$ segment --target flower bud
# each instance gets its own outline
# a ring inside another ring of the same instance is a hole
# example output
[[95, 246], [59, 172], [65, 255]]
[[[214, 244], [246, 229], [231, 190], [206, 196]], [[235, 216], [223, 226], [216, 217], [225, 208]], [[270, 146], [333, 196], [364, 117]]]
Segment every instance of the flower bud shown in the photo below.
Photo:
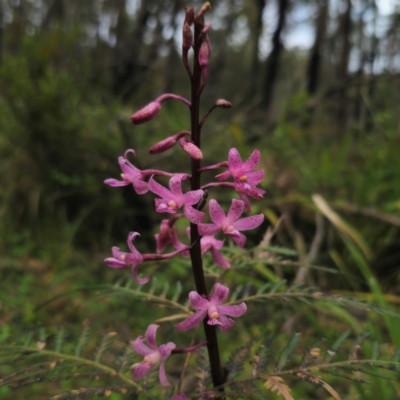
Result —
[[207, 67], [208, 69], [209, 59], [209, 58], [211, 54], [211, 48], [210, 43], [207, 37], [203, 40], [199, 50], [198, 60], [199, 58], [199, 63], [202, 68]]
[[179, 139], [183, 136], [187, 135], [191, 135], [191, 133], [187, 131], [182, 131], [159, 142], [152, 146], [149, 151], [150, 154], [157, 154], [165, 151], [173, 147]]
[[179, 140], [179, 143], [183, 150], [188, 154], [189, 154], [192, 159], [199, 161], [201, 161], [203, 157], [203, 155], [201, 151], [195, 144], [188, 140], [184, 138], [183, 138]]
[[193, 24], [195, 16], [194, 7], [185, 7], [185, 23], [186, 23], [190, 26]]
[[131, 120], [134, 125], [139, 125], [144, 123], [147, 122], [152, 119], [157, 115], [161, 108], [161, 104], [155, 101], [150, 103], [140, 110], [135, 113], [131, 116]]
[[198, 13], [196, 17], [196, 18], [200, 18], [204, 16], [211, 8], [211, 4], [208, 2], [206, 2], [202, 7]]
[[232, 107], [232, 104], [228, 101], [224, 99], [219, 99], [215, 102], [215, 106], [218, 107], [226, 109], [228, 109]]
[[188, 23], [185, 22], [183, 28], [182, 35], [183, 39], [182, 44], [182, 48], [187, 55], [188, 50], [189, 51], [193, 44], [193, 36], [192, 31]]

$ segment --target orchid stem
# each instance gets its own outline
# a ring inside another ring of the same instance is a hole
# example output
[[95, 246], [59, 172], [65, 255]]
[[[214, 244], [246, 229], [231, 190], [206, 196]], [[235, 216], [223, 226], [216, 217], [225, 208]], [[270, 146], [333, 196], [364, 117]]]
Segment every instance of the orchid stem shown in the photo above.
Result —
[[[201, 41], [199, 40], [204, 24], [199, 21], [195, 21], [194, 38], [194, 59], [193, 72], [191, 78], [191, 105], [190, 109], [191, 115], [191, 122], [192, 142], [200, 149], [200, 144], [201, 126], [199, 122], [199, 112], [201, 89], [201, 68], [199, 64], [198, 58]], [[199, 294], [207, 296], [208, 295], [203, 268], [199, 233], [196, 225], [191, 223], [190, 227], [191, 241], [192, 247], [190, 251], [191, 260], [196, 289]], [[216, 327], [207, 324], [206, 318], [203, 322], [207, 344], [212, 379], [214, 387], [222, 385], [224, 381], [221, 365], [216, 331]], [[192, 159], [192, 169], [191, 190], [196, 190], [200, 189], [201, 184], [200, 180], [201, 174], [198, 170], [200, 169], [200, 161]]]

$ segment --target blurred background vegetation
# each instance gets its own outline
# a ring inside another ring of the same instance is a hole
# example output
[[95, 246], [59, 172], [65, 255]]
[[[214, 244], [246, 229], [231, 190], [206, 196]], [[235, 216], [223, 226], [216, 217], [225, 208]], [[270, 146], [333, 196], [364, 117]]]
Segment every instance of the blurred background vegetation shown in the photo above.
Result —
[[[141, 127], [133, 127], [128, 119], [133, 112], [164, 92], [175, 92], [189, 98], [188, 79], [179, 57], [184, 5], [201, 6], [202, 2], [174, 0], [0, 0], [0, 266], [2, 286], [0, 292], [0, 327], [10, 329], [15, 324], [23, 328], [39, 323], [54, 325], [66, 324], [72, 332], [86, 317], [93, 320], [99, 330], [112, 327], [130, 338], [142, 333], [150, 320], [128, 324], [135, 310], [123, 308], [118, 300], [88, 301], [88, 292], [80, 291], [39, 308], [44, 301], [63, 292], [96, 283], [108, 283], [121, 277], [102, 263], [113, 245], [124, 247], [127, 235], [131, 230], [142, 232], [137, 247], [142, 251], [154, 251], [154, 236], [161, 218], [154, 212], [152, 195], [137, 196], [130, 187], [114, 189], [105, 186], [102, 180], [120, 175], [117, 159], [129, 147], [138, 151], [134, 163], [140, 168], [164, 168], [174, 172], [187, 170], [187, 159], [176, 149], [150, 158], [146, 151], [153, 143], [190, 126], [186, 108], [182, 104], [166, 103], [156, 119]], [[254, 210], [265, 214], [268, 222], [250, 236], [248, 248], [267, 240], [267, 244], [295, 249], [299, 267], [290, 269], [260, 267], [247, 273], [254, 283], [285, 278], [292, 282], [314, 285], [334, 293], [347, 293], [396, 309], [400, 300], [400, 7], [392, 0], [219, 0], [212, 3], [210, 38], [213, 46], [208, 83], [203, 98], [204, 113], [220, 98], [233, 102], [232, 110], [215, 110], [203, 130], [204, 165], [226, 160], [229, 147], [237, 147], [245, 160], [254, 148], [260, 148], [266, 177], [262, 187], [268, 191], [264, 199], [254, 205]], [[294, 312], [275, 307], [276, 321], [269, 321], [269, 329], [288, 332], [308, 329], [328, 338], [337, 327], [326, 322], [325, 328], [308, 313], [301, 311], [294, 324], [283, 324]], [[400, 345], [399, 324], [385, 320], [378, 334]], [[186, 269], [178, 262], [170, 268], [171, 276], [185, 280]], [[322, 270], [304, 268], [311, 264], [322, 265], [338, 272], [333, 276]], [[212, 192], [223, 201], [230, 202], [226, 192]], [[389, 390], [386, 399], [398, 398]], [[135, 312], [146, 308], [138, 303]], [[359, 389], [358, 396], [368, 396]]]

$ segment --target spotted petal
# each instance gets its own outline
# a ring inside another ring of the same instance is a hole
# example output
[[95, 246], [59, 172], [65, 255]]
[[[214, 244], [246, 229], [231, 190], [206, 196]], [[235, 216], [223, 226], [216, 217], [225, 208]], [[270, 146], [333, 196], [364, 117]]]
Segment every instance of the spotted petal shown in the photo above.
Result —
[[220, 327], [221, 331], [226, 332], [230, 330], [233, 326], [234, 325], [234, 321], [222, 314], [219, 317], [220, 324], [219, 329]]
[[203, 310], [208, 308], [210, 302], [206, 299], [200, 295], [196, 292], [195, 291], [191, 291], [188, 296], [190, 301], [191, 306], [195, 309], [198, 309]]
[[264, 215], [262, 214], [259, 214], [255, 215], [240, 219], [234, 222], [233, 222], [232, 226], [236, 229], [242, 231], [247, 230], [254, 229], [261, 225], [264, 220]]
[[232, 224], [232, 222], [237, 220], [242, 214], [244, 209], [244, 205], [243, 201], [235, 199], [233, 199], [229, 210], [227, 216], [225, 224], [228, 225]]
[[228, 306], [219, 305], [217, 308], [219, 312], [220, 313], [228, 316], [235, 317], [239, 317], [243, 315], [247, 310], [247, 306], [243, 301], [242, 303], [238, 305]]
[[256, 168], [260, 160], [260, 151], [257, 149], [255, 149], [247, 161], [243, 163], [242, 168], [242, 170], [248, 172]]
[[196, 327], [203, 321], [207, 314], [207, 309], [205, 310], [201, 310], [195, 313], [181, 323], [174, 325], [177, 329], [184, 331], [187, 331]]
[[162, 198], [168, 201], [176, 199], [175, 198], [175, 196], [166, 188], [157, 182], [153, 179], [152, 175], [148, 183], [148, 189]]
[[229, 168], [230, 170], [234, 170], [240, 168], [242, 165], [242, 160], [239, 153], [237, 149], [233, 148], [229, 150], [228, 158]]
[[214, 288], [214, 292], [211, 297], [210, 302], [210, 304], [215, 305], [217, 305], [223, 303], [229, 294], [229, 288], [219, 283], [216, 283]]
[[212, 199], [209, 202], [209, 210], [210, 216], [212, 220], [216, 225], [221, 226], [222, 226], [226, 218], [226, 216], [223, 210], [216, 200]]

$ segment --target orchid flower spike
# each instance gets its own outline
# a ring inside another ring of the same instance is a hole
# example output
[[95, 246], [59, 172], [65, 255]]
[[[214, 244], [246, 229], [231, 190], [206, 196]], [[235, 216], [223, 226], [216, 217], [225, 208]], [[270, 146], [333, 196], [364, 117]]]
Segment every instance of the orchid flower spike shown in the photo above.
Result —
[[244, 210], [244, 201], [233, 199], [227, 215], [224, 212], [216, 200], [213, 199], [209, 201], [209, 210], [210, 216], [214, 224], [207, 224], [199, 223], [198, 228], [199, 234], [203, 236], [214, 235], [222, 229], [224, 233], [230, 235], [237, 244], [241, 247], [245, 246], [246, 237], [238, 231], [248, 230], [256, 228], [263, 222], [264, 218], [263, 214], [254, 215], [249, 217], [238, 219], [242, 214]]
[[150, 278], [150, 276], [143, 278], [138, 278], [137, 273], [138, 266], [144, 262], [144, 258], [142, 254], [137, 251], [133, 244], [133, 240], [137, 237], [141, 235], [137, 232], [131, 232], [128, 237], [127, 243], [131, 253], [120, 252], [118, 247], [112, 247], [113, 258], [107, 258], [103, 261], [113, 268], [123, 268], [132, 265], [132, 274], [135, 280], [140, 284], [144, 284], [148, 282]]
[[132, 365], [131, 369], [133, 370], [132, 379], [136, 381], [148, 375], [155, 366], [160, 363], [159, 377], [160, 383], [164, 386], [168, 386], [169, 383], [166, 377], [164, 364], [166, 359], [169, 357], [172, 351], [177, 346], [172, 342], [158, 346], [156, 345], [156, 332], [159, 326], [156, 324], [150, 324], [144, 336], [148, 345], [147, 347], [143, 342], [143, 337], [139, 336], [132, 344], [133, 349], [140, 355], [144, 356], [144, 360], [142, 362]]
[[254, 187], [259, 184], [262, 180], [264, 176], [264, 169], [256, 172], [250, 172], [256, 168], [260, 160], [260, 151], [257, 149], [253, 151], [253, 152], [247, 161], [243, 163], [239, 153], [237, 149], [233, 148], [229, 150], [228, 159], [228, 170], [216, 176], [217, 179], [222, 180], [227, 180], [231, 174], [236, 183], [246, 183], [249, 185]]
[[126, 186], [132, 184], [137, 194], [144, 194], [148, 192], [148, 183], [143, 181], [145, 175], [129, 161], [127, 157], [129, 153], [136, 155], [135, 150], [129, 148], [125, 153], [123, 157], [119, 157], [118, 160], [120, 166], [123, 173], [121, 175], [122, 181], [114, 179], [108, 179], [103, 182], [109, 186], [116, 187]]
[[201, 189], [187, 192], [188, 193], [183, 194], [182, 189], [182, 180], [186, 179], [187, 176], [183, 174], [177, 174], [171, 178], [169, 182], [169, 190], [158, 183], [151, 177], [148, 184], [149, 190], [161, 197], [161, 199], [155, 199], [156, 211], [159, 212], [166, 212], [174, 214], [183, 206], [184, 208], [184, 214], [192, 223], [197, 224], [202, 221], [204, 217], [204, 213], [197, 210], [192, 206], [199, 202], [202, 197], [204, 192]]
[[228, 331], [234, 326], [234, 321], [227, 317], [240, 317], [246, 312], [247, 308], [246, 304], [243, 301], [241, 304], [232, 306], [225, 306], [221, 305], [226, 299], [229, 293], [229, 288], [221, 284], [217, 283], [214, 287], [214, 291], [209, 300], [203, 297], [194, 291], [189, 293], [189, 299], [192, 307], [198, 311], [196, 312], [183, 322], [175, 325], [176, 328], [183, 331], [187, 331], [196, 327], [208, 316], [208, 325], [217, 325], [224, 332]]

